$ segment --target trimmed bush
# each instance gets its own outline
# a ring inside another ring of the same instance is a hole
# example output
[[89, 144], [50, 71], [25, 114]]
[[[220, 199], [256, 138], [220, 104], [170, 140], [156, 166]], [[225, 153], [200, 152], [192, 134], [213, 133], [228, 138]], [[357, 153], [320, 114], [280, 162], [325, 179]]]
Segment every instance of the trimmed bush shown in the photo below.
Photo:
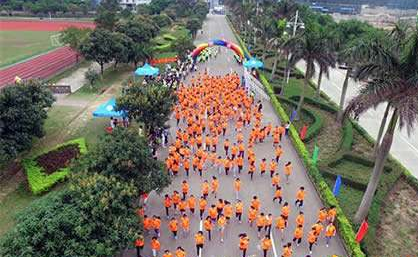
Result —
[[47, 153], [58, 149], [67, 146], [73, 145], [77, 145], [79, 149], [81, 155], [86, 153], [87, 151], [85, 140], [83, 137], [78, 139], [72, 140], [60, 145], [59, 145], [47, 152], [45, 152], [32, 159], [26, 159], [21, 162], [25, 170], [27, 177], [28, 183], [32, 193], [36, 195], [47, 191], [54, 185], [59, 182], [63, 181], [67, 177], [70, 172], [70, 167], [65, 167], [60, 169], [50, 174], [46, 174], [43, 168], [37, 163], [36, 159], [41, 156]]
[[353, 134], [353, 127], [352, 123], [349, 119], [345, 119], [343, 126], [343, 133], [340, 148], [341, 151], [349, 151], [352, 149], [353, 139], [354, 141]]

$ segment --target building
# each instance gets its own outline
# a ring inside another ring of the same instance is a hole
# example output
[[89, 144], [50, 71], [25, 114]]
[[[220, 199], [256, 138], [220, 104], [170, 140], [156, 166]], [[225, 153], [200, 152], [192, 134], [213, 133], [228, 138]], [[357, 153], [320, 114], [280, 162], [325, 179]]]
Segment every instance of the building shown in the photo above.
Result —
[[152, 1], [150, 0], [119, 0], [119, 3], [121, 7], [125, 9], [125, 8], [134, 9], [138, 5], [144, 4], [148, 4]]

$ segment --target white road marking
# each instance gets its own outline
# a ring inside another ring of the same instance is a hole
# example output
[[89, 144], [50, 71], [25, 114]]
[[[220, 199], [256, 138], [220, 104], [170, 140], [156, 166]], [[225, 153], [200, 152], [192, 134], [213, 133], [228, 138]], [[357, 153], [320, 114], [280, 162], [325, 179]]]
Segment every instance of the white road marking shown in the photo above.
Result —
[[272, 246], [274, 257], [277, 257], [278, 256], [277, 253], [274, 240], [272, 230], [270, 230], [270, 238], [272, 242]]

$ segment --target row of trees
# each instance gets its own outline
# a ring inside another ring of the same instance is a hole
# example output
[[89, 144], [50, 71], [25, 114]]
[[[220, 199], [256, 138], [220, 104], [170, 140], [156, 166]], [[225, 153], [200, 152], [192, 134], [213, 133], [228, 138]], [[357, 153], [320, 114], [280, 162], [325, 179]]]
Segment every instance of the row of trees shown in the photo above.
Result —
[[[280, 57], [285, 57], [288, 61], [286, 71], [301, 61], [306, 63], [304, 86], [301, 92], [297, 110], [298, 114], [304, 101], [305, 88], [309, 86], [309, 81], [318, 71], [317, 92], [319, 97], [322, 75], [329, 77], [331, 67], [344, 65], [346, 69], [346, 75], [342, 85], [342, 91], [339, 105], [340, 109], [336, 117], [340, 123], [347, 114], [357, 119], [364, 112], [381, 104], [386, 104], [386, 111], [381, 123], [380, 129], [375, 148], [375, 163], [370, 181], [355, 217], [355, 222], [361, 222], [367, 214], [370, 207], [392, 144], [394, 132], [399, 121], [400, 128], [405, 127], [411, 131], [418, 117], [418, 24], [406, 24], [401, 22], [396, 24], [392, 31], [384, 31], [373, 27], [365, 23], [355, 20], [342, 21], [337, 23], [329, 16], [315, 13], [305, 6], [301, 6], [290, 0], [286, 0], [279, 3], [275, 1], [264, 1], [262, 5], [254, 1], [229, 1], [228, 3], [235, 14], [235, 18], [246, 35], [254, 36], [254, 48], [258, 38], [265, 49], [272, 49], [276, 52], [272, 74], [274, 76], [277, 63]], [[363, 83], [362, 87], [358, 95], [345, 107], [346, 95], [350, 77]], [[296, 30], [294, 35], [286, 32], [284, 24], [294, 18], [297, 10], [305, 26]], [[262, 13], [268, 15], [257, 15], [257, 11]], [[263, 50], [262, 59], [266, 55]], [[285, 88], [283, 82], [282, 93]], [[387, 120], [390, 114], [388, 125]]]
[[34, 14], [47, 13], [55, 13], [60, 12], [64, 13], [69, 12], [74, 14], [80, 12], [86, 15], [90, 9], [91, 11], [94, 7], [94, 1], [72, 0], [11, 0], [6, 0], [2, 2], [1, 9], [8, 11], [24, 11], [29, 12]]
[[[153, 54], [153, 46], [151, 41], [159, 32], [161, 28], [168, 26], [175, 20], [183, 20], [185, 26], [192, 32], [193, 36], [201, 26], [208, 10], [204, 8], [200, 0], [192, 4], [187, 2], [177, 1], [167, 6], [163, 4], [156, 5], [160, 1], [152, 1], [149, 7], [146, 7], [141, 14], [134, 15], [128, 12], [128, 16], [120, 12], [120, 8], [117, 0], [103, 0], [97, 9], [97, 14], [95, 20], [97, 26], [96, 30], [69, 28], [61, 33], [61, 42], [68, 44], [75, 50], [89, 60], [93, 60], [99, 64], [103, 73], [105, 63], [114, 62], [115, 66], [120, 63], [132, 63], [136, 66], [140, 62], [149, 59]], [[181, 5], [185, 8], [185, 5], [190, 6], [191, 10], [195, 11], [194, 15], [189, 19], [184, 20], [183, 19], [184, 12], [168, 15], [170, 8]], [[184, 50], [184, 46], [190, 47], [191, 38], [187, 37], [181, 37], [173, 46], [174, 50], [180, 51]], [[155, 6], [159, 6], [158, 11], [151, 11]], [[164, 9], [167, 13], [163, 12]]]

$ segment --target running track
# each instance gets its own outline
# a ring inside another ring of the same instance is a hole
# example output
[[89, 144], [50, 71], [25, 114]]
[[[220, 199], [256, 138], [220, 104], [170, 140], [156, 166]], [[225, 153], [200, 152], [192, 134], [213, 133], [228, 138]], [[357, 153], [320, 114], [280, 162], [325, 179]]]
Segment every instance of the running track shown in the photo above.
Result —
[[14, 78], [17, 76], [25, 80], [26, 79], [36, 78], [45, 79], [50, 77], [62, 70], [68, 68], [76, 63], [76, 52], [68, 47], [61, 47], [48, 53], [34, 58], [29, 60], [4, 69], [0, 69], [0, 89], [6, 86], [14, 83]]

